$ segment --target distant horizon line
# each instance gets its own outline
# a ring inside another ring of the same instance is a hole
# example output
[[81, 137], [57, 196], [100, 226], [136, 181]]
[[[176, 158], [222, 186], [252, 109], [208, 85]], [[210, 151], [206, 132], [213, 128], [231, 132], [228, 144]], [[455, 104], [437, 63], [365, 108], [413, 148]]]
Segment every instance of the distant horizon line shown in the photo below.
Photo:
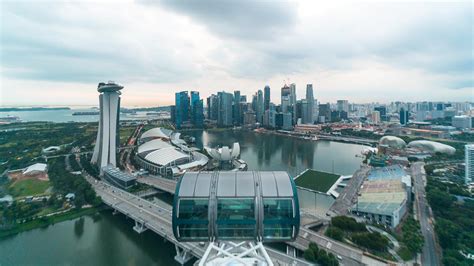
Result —
[[[27, 105], [22, 104], [18, 105], [0, 105], [0, 108], [36, 108], [40, 107], [47, 108], [68, 107], [72, 109], [86, 108], [90, 108], [99, 107], [99, 105], [89, 104], [72, 104], [66, 105], [62, 104], [31, 104]], [[356, 102], [352, 102], [348, 100], [349, 104], [365, 105], [376, 104], [380, 104], [389, 105], [396, 102], [407, 103], [419, 103], [423, 102], [442, 103], [469, 103], [473, 105], [474, 101], [442, 101], [434, 100], [412, 101], [401, 101], [397, 100], [389, 102], [368, 102], [362, 103]], [[161, 107], [174, 106], [174, 102], [169, 104], [157, 105], [124, 105], [120, 108], [144, 108]], [[325, 101], [323, 102], [318, 101], [318, 103], [326, 104], [327, 103], [333, 104], [337, 104], [337, 101], [333, 102], [330, 101], [328, 102]], [[342, 100], [346, 100], [348, 99], [339, 99]], [[249, 101], [246, 102], [251, 103], [251, 101]], [[207, 98], [202, 98], [203, 100]]]

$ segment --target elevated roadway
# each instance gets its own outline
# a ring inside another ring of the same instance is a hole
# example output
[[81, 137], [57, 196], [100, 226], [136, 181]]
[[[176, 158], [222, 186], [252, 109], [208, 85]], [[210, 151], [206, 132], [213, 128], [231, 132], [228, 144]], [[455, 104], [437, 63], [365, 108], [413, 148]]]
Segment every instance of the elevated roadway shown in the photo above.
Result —
[[[112, 186], [104, 182], [96, 180], [90, 177], [85, 177], [95, 190], [98, 196], [100, 196], [105, 204], [117, 211], [135, 220], [135, 225], [133, 229], [139, 233], [143, 232], [148, 229], [158, 234], [175, 245], [177, 253], [175, 259], [179, 262], [183, 263], [189, 260], [191, 255], [198, 258], [202, 257], [206, 249], [206, 245], [201, 245], [197, 243], [179, 242], [175, 239], [172, 230], [171, 213], [170, 209], [165, 208], [127, 192]], [[304, 260], [295, 258], [273, 249], [266, 247], [268, 253], [275, 265], [312, 265]]]
[[[307, 249], [310, 242], [313, 242], [322, 248], [335, 254], [341, 256], [343, 265], [386, 265], [386, 263], [376, 260], [368, 256], [361, 250], [323, 236], [301, 226], [299, 234], [295, 242], [288, 242], [287, 244], [303, 251]], [[137, 179], [137, 182], [143, 183], [164, 191], [174, 194], [175, 192], [177, 181], [170, 179], [160, 177], [142, 176]], [[368, 167], [364, 167], [353, 175], [356, 177], [353, 184], [348, 186], [348, 191], [344, 194], [347, 198], [341, 208], [346, 208], [350, 205], [351, 199], [355, 196], [360, 185], [367, 174], [369, 169]]]

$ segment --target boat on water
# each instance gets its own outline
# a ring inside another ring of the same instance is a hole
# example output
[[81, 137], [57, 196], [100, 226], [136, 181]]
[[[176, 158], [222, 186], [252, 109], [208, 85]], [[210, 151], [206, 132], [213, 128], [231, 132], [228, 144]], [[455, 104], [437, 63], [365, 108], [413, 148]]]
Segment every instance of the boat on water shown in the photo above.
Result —
[[71, 115], [76, 116], [94, 115], [98, 115], [101, 113], [98, 111], [77, 111], [79, 112], [75, 112]]
[[19, 117], [15, 116], [14, 116], [6, 115], [8, 116], [0, 117], [0, 123], [4, 124], [9, 123], [21, 122], [21, 119]]

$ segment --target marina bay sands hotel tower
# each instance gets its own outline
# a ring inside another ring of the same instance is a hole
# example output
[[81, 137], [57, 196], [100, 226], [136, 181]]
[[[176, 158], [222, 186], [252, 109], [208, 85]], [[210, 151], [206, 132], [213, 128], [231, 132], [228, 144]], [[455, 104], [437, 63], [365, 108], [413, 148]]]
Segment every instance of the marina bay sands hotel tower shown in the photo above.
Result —
[[95, 146], [91, 162], [97, 164], [102, 174], [102, 168], [110, 164], [116, 167], [116, 155], [119, 142], [118, 134], [119, 130], [118, 126], [120, 110], [120, 91], [124, 87], [111, 81], [107, 83], [99, 83], [97, 89], [100, 94], [99, 98], [100, 104], [100, 116], [98, 132]]

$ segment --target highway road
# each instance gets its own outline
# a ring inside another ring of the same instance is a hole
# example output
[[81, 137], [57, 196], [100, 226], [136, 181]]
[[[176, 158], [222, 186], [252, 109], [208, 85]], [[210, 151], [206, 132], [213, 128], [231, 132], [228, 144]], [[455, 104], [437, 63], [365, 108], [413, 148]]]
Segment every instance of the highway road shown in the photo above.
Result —
[[[95, 180], [91, 177], [86, 177], [97, 193], [107, 205], [122, 213], [138, 222], [143, 223], [146, 228], [151, 230], [160, 235], [169, 241], [187, 250], [195, 256], [199, 258], [203, 256], [206, 246], [202, 246], [197, 243], [178, 242], [174, 237], [172, 232], [171, 217], [171, 213], [170, 208], [164, 208], [151, 202], [103, 182]], [[304, 260], [291, 257], [282, 252], [266, 247], [267, 252], [275, 265], [312, 265]]]
[[137, 182], [145, 184], [164, 191], [174, 195], [175, 193], [177, 181], [170, 179], [159, 177], [144, 176], [140, 176], [137, 178]]
[[432, 222], [433, 220], [430, 207], [427, 202], [425, 190], [426, 182], [426, 175], [423, 162], [414, 162], [411, 167], [412, 176], [414, 180], [415, 202], [416, 210], [416, 214], [418, 219], [420, 223], [421, 229], [424, 239], [424, 244], [421, 256], [422, 265], [426, 265], [435, 266], [440, 265], [440, 259], [438, 256], [438, 252], [435, 235]]

